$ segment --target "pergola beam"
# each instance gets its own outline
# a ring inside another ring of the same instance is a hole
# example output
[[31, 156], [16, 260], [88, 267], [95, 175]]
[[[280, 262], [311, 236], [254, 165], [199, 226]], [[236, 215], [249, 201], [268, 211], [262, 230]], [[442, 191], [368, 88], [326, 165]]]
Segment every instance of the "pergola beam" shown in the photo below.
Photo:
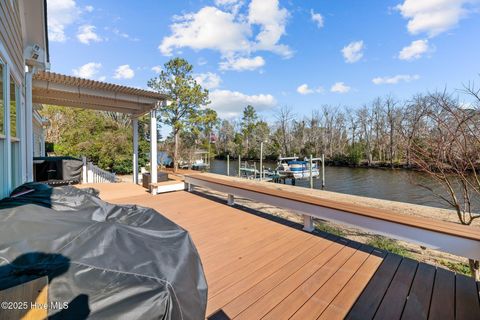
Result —
[[102, 105], [98, 105], [90, 103], [80, 101], [76, 101], [60, 99], [49, 98], [41, 97], [36, 97], [36, 95], [33, 99], [33, 103], [47, 104], [54, 105], [70, 107], [90, 109], [94, 110], [103, 111], [107, 111], [123, 113], [136, 115], [140, 115], [145, 113], [147, 111], [140, 111], [136, 109], [131, 109], [119, 107], [115, 107]]
[[[33, 89], [41, 89], [50, 91], [57, 91], [67, 93], [72, 93], [77, 95], [86, 95], [97, 96], [117, 100], [127, 101], [135, 103], [146, 104], [153, 104], [160, 98], [154, 97], [148, 97], [141, 95], [133, 94], [127, 94], [123, 92], [113, 90], [114, 88], [108, 90], [108, 84], [99, 85], [98, 88], [83, 87], [80, 83], [78, 85], [72, 84], [67, 84], [59, 83], [51, 81], [36, 79], [38, 80], [33, 80]], [[85, 79], [79, 79], [80, 82]]]
[[154, 102], [144, 103], [140, 103], [128, 101], [117, 99], [113, 99], [102, 96], [88, 95], [69, 92], [33, 88], [33, 94], [36, 100], [47, 99], [55, 99], [71, 101], [76, 101], [81, 100], [82, 102], [100, 106], [123, 108], [135, 110], [147, 111], [151, 108], [149, 107], [154, 104]]

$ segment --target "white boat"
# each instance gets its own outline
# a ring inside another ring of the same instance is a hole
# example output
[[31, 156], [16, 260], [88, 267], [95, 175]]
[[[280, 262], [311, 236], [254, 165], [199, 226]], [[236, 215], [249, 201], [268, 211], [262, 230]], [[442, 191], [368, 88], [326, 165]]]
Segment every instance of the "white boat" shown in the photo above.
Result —
[[193, 162], [195, 163], [192, 163], [191, 168], [194, 170], [205, 170], [209, 168], [209, 165], [206, 163], [205, 163], [203, 159], [198, 159]]
[[310, 173], [314, 177], [319, 177], [319, 170], [317, 165], [314, 161], [310, 172], [310, 165], [309, 161], [303, 161], [294, 156], [295, 157], [279, 157], [278, 165], [276, 169], [278, 173], [287, 177], [298, 179], [306, 179], [310, 178]]

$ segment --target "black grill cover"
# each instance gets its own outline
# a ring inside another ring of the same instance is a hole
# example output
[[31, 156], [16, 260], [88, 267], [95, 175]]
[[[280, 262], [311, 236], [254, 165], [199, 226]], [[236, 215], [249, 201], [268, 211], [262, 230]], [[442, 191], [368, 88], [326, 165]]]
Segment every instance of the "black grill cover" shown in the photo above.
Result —
[[0, 201], [0, 290], [8, 288], [47, 275], [49, 279], [49, 302], [69, 302], [68, 309], [48, 311], [52, 319], [79, 319], [87, 317], [101, 319], [205, 319], [207, 287], [199, 255], [188, 233], [183, 229], [154, 210], [133, 205], [118, 206], [107, 203], [98, 198], [94, 189], [81, 190], [69, 186], [53, 188], [43, 184], [31, 183], [17, 188], [12, 194], [21, 196], [6, 198]]
[[82, 176], [82, 169], [83, 163], [81, 159], [65, 156], [63, 157], [34, 157], [34, 176], [35, 181], [39, 182], [56, 180], [57, 181], [65, 181], [73, 183], [77, 183], [81, 182]]

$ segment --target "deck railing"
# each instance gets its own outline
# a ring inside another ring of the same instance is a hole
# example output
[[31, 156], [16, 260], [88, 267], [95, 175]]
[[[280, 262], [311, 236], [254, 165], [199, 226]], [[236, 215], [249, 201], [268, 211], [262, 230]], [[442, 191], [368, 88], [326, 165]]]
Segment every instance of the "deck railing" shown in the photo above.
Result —
[[187, 190], [191, 191], [194, 186], [204, 187], [224, 193], [228, 195], [227, 203], [234, 206], [236, 196], [291, 210], [304, 216], [304, 230], [311, 231], [315, 229], [313, 218], [318, 218], [349, 225], [401, 240], [405, 240], [423, 246], [480, 261], [480, 231], [475, 228], [459, 225], [454, 223], [391, 213], [383, 210], [314, 197], [295, 192], [280, 190], [250, 183], [217, 178], [200, 174], [184, 176]]
[[117, 183], [117, 178], [115, 174], [102, 169], [95, 165], [91, 162], [87, 162], [85, 157], [83, 157], [83, 168], [82, 172], [83, 180], [82, 178], [83, 183]]

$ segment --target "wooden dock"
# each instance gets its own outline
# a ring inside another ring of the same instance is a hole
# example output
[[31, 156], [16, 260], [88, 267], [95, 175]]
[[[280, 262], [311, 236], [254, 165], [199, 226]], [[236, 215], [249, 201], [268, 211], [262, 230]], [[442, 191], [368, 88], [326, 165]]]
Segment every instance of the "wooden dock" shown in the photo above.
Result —
[[131, 184], [100, 184], [92, 186], [100, 191], [100, 196], [107, 201], [122, 204], [135, 204], [153, 208], [190, 232], [201, 257], [209, 287], [207, 313], [207, 318], [220, 310], [231, 319], [412, 319], [480, 319], [479, 285], [473, 279], [458, 275], [446, 270], [411, 260], [342, 238], [326, 234], [308, 233], [301, 230], [302, 226], [256, 212], [248, 212], [200, 194], [181, 191], [153, 196], [139, 186]]

